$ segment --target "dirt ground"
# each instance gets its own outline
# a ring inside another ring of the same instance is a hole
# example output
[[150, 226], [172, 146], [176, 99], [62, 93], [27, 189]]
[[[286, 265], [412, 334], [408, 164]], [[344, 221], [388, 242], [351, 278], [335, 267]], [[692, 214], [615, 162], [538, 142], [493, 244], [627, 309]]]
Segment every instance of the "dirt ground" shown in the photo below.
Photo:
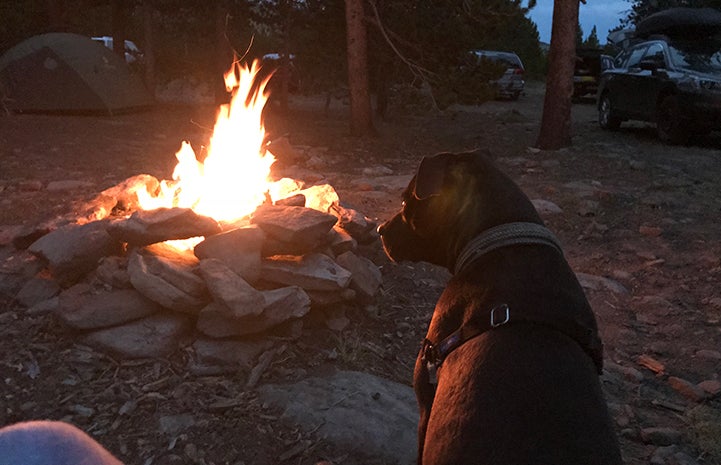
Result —
[[[563, 212], [543, 214], [549, 228], [558, 235], [574, 270], [591, 276], [586, 292], [596, 313], [606, 351], [604, 389], [617, 427], [626, 464], [721, 464], [721, 401], [717, 395], [698, 389], [698, 383], [713, 392], [721, 377], [721, 210], [721, 139], [717, 134], [693, 141], [691, 147], [666, 147], [656, 139], [652, 125], [628, 124], [615, 134], [599, 130], [592, 102], [573, 105], [574, 146], [560, 151], [533, 151], [542, 109], [543, 85], [529, 82], [526, 94], [517, 101], [490, 102], [478, 107], [455, 107], [439, 114], [410, 114], [393, 107], [386, 121], [377, 121], [378, 138], [359, 139], [348, 136], [347, 107], [335, 100], [326, 114], [320, 99], [297, 99], [289, 115], [270, 117], [267, 128], [272, 136], [287, 135], [292, 145], [309, 147], [321, 155], [312, 169], [337, 189], [341, 199], [379, 222], [391, 216], [399, 206], [399, 188], [358, 181], [412, 174], [423, 155], [484, 146], [531, 198], [554, 202]], [[280, 412], [261, 403], [253, 392], [244, 388], [248, 374], [198, 377], [186, 372], [187, 350], [165, 359], [121, 361], [74, 343], [73, 335], [49, 315], [31, 316], [9, 298], [0, 299], [0, 425], [31, 419], [62, 419], [80, 426], [128, 464], [314, 464], [324, 459], [336, 464], [383, 464], [381, 459], [340, 451], [321, 437], [280, 420]], [[207, 142], [214, 121], [214, 107], [163, 107], [150, 112], [112, 117], [27, 115], [0, 116], [0, 226], [33, 225], [69, 212], [74, 201], [86, 199], [140, 172], [169, 179], [181, 139], [189, 140], [197, 147]], [[363, 247], [361, 252], [383, 268], [384, 285], [371, 305], [348, 305], [343, 308], [351, 323], [341, 331], [330, 330], [319, 319], [308, 316], [301, 339], [290, 342], [265, 373], [260, 383], [291, 381], [337, 369], [361, 370], [410, 385], [412, 365], [434, 305], [448, 274], [427, 264], [389, 264], [377, 242]], [[159, 428], [160, 417], [188, 413], [194, 419], [181, 434], [168, 435]], [[45, 189], [50, 182], [62, 180], [85, 181], [88, 185], [60, 193]], [[0, 249], [2, 261], [16, 252], [6, 245]]]

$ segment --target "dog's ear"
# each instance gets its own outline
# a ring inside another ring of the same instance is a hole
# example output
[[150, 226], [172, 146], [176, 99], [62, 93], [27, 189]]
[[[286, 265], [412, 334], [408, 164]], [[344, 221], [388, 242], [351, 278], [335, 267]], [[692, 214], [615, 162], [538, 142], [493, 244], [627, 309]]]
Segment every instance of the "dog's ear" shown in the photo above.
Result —
[[444, 182], [446, 171], [450, 157], [448, 153], [440, 153], [440, 154], [425, 157], [421, 160], [416, 177], [416, 181], [413, 195], [420, 200], [433, 196], [440, 195]]

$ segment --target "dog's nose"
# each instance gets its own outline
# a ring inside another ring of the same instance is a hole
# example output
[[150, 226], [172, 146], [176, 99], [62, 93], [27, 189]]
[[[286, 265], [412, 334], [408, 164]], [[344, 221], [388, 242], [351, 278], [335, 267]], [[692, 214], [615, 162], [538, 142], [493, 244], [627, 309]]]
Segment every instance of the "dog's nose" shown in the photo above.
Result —
[[384, 222], [377, 227], [377, 232], [379, 235], [383, 235], [388, 223], [389, 222]]

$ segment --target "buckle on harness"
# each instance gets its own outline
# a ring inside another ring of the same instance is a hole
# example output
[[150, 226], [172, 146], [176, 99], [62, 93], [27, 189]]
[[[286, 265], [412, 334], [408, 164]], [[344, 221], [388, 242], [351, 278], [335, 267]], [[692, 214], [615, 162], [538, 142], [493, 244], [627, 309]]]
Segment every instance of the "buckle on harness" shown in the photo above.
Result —
[[492, 328], [495, 328], [504, 325], [510, 321], [510, 310], [507, 304], [502, 304], [493, 308], [490, 313], [490, 324]]

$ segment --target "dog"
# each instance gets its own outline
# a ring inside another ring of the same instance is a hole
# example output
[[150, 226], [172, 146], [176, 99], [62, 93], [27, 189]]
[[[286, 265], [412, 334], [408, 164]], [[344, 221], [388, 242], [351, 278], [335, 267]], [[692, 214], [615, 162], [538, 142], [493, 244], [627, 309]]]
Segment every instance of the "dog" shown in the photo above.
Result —
[[515, 465], [614, 465], [622, 463], [619, 445], [599, 381], [602, 365], [602, 349], [594, 314], [555, 237], [546, 227], [531, 202], [516, 184], [493, 164], [488, 156], [479, 152], [443, 153], [423, 159], [403, 195], [402, 210], [378, 228], [384, 250], [393, 261], [425, 261], [448, 268], [454, 274], [437, 303], [415, 365], [413, 383], [420, 410], [418, 463], [424, 465], [510, 464]]

